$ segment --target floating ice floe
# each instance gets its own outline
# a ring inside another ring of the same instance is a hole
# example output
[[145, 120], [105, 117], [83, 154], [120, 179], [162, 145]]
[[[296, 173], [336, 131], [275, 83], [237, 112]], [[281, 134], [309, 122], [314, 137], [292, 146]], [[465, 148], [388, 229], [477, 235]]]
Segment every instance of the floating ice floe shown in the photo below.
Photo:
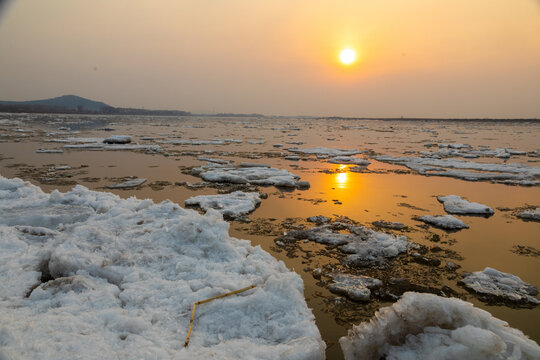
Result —
[[228, 160], [213, 158], [211, 158], [203, 156], [198, 156], [197, 160], [201, 161], [205, 161], [218, 164], [226, 165], [230, 166], [232, 165]]
[[113, 189], [126, 189], [136, 187], [142, 185], [147, 180], [144, 178], [135, 178], [137, 179], [133, 179], [120, 183], [111, 185], [107, 185], [106, 188]]
[[382, 281], [371, 277], [345, 274], [334, 274], [330, 275], [332, 279], [332, 283], [329, 287], [329, 290], [334, 293], [345, 296], [354, 301], [370, 301], [371, 289], [375, 289], [382, 286]]
[[435, 215], [437, 216], [424, 215], [415, 219], [421, 221], [433, 226], [447, 230], [458, 230], [466, 228], [469, 228], [469, 226], [461, 220], [456, 218], [451, 215]]
[[267, 186], [273, 185], [277, 187], [301, 188], [305, 188], [309, 187], [309, 182], [305, 181], [299, 181], [299, 176], [293, 174], [283, 169], [270, 168], [258, 166], [256, 167], [242, 167], [238, 168], [230, 167], [218, 167], [208, 163], [207, 166], [192, 169], [192, 173], [202, 177], [205, 181], [214, 182], [240, 184], [249, 184]]
[[370, 321], [354, 326], [347, 336], [339, 339], [346, 360], [411, 359], [473, 359], [478, 360], [511, 359], [520, 359], [531, 360], [540, 358], [540, 347], [520, 331], [509, 327], [507, 323], [492, 316], [489, 312], [476, 308], [470, 303], [454, 298], [446, 298], [431, 294], [407, 292], [402, 298], [391, 306], [380, 309]]
[[422, 157], [393, 157], [384, 155], [373, 157], [378, 161], [405, 166], [410, 169], [417, 172], [422, 175], [431, 176], [439, 176], [452, 177], [470, 181], [494, 181], [509, 184], [534, 186], [532, 185], [540, 185], [540, 167], [534, 167], [518, 163], [501, 164], [489, 163], [481, 163], [456, 159], [437, 159]]
[[183, 145], [192, 145], [196, 146], [203, 145], [226, 145], [232, 143], [242, 143], [242, 140], [228, 139], [213, 139], [209, 140], [189, 139], [177, 139], [173, 140], [162, 140], [157, 142], [162, 144]]
[[236, 218], [240, 216], [245, 215], [252, 212], [261, 203], [260, 195], [255, 192], [248, 193], [240, 191], [227, 194], [213, 195], [202, 195], [189, 198], [185, 202], [186, 205], [198, 205], [205, 211], [212, 209], [217, 210], [225, 216], [232, 218]]
[[526, 220], [540, 221], [540, 207], [538, 208], [524, 211], [518, 214], [517, 217]]
[[363, 159], [351, 156], [339, 156], [328, 159], [329, 164], [330, 163], [339, 164], [352, 164], [362, 166], [366, 166], [370, 164], [370, 161], [366, 159]]
[[535, 297], [538, 293], [538, 289], [534, 286], [523, 281], [518, 277], [512, 274], [501, 272], [492, 268], [486, 267], [483, 271], [475, 272], [465, 275], [460, 284], [473, 291], [480, 294], [499, 299], [512, 302], [524, 303], [528, 303], [536, 305], [540, 303], [540, 301]]
[[378, 227], [386, 228], [394, 230], [402, 230], [407, 229], [407, 226], [400, 222], [390, 222], [382, 220], [378, 220], [380, 221], [375, 221], [371, 223], [375, 226]]
[[321, 155], [334, 156], [347, 156], [359, 154], [362, 152], [355, 149], [350, 150], [342, 149], [338, 149], [322, 147], [318, 147], [314, 148], [302, 148], [304, 149], [296, 148], [290, 148], [286, 150], [296, 153], [309, 154]]
[[53, 154], [62, 153], [64, 152], [60, 149], [45, 149], [41, 148], [34, 151], [37, 153], [49, 153]]
[[445, 211], [449, 213], [456, 214], [462, 214], [485, 215], [491, 215], [495, 212], [493, 209], [485, 205], [465, 200], [460, 197], [456, 195], [450, 195], [446, 196], [440, 196], [437, 198], [444, 206]]
[[[151, 200], [123, 199], [111, 193], [94, 192], [78, 185], [69, 193], [54, 192], [47, 194], [25, 181], [0, 177], [0, 328], [2, 357], [12, 359], [72, 359], [82, 355], [86, 358], [125, 359], [155, 358], [170, 359], [205, 359], [218, 357], [222, 359], [324, 359], [325, 345], [315, 324], [314, 317], [304, 300], [302, 279], [259, 247], [252, 247], [248, 241], [230, 238], [229, 227], [219, 213], [211, 210], [204, 216], [167, 201], [155, 205]], [[248, 286], [256, 284], [254, 289], [198, 306], [188, 347], [184, 347], [193, 303]]]
[[110, 144], [126, 144], [131, 143], [131, 137], [127, 135], [113, 135], [103, 140], [103, 143]]

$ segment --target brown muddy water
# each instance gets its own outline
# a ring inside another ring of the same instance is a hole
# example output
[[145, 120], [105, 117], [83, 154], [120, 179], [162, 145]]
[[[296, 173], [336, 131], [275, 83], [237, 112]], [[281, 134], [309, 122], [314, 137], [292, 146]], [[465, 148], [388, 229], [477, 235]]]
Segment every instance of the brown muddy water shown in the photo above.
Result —
[[[535, 341], [540, 343], [540, 307], [528, 307], [484, 302], [458, 285], [463, 273], [483, 270], [486, 266], [513, 274], [536, 286], [540, 285], [540, 223], [516, 218], [520, 210], [540, 206], [540, 187], [508, 185], [486, 181], [470, 181], [448, 177], [425, 176], [403, 167], [373, 160], [374, 155], [420, 156], [420, 152], [437, 151], [438, 144], [463, 143], [473, 147], [506, 148], [521, 151], [506, 158], [487, 156], [464, 160], [485, 163], [519, 163], [538, 168], [540, 123], [524, 122], [472, 122], [297, 119], [119, 117], [60, 115], [22, 115], [0, 114], [0, 174], [6, 177], [21, 177], [47, 190], [69, 191], [76, 183], [97, 191], [111, 191], [122, 197], [150, 198], [157, 202], [168, 199], [181, 205], [191, 196], [233, 191], [238, 187], [202, 183], [201, 178], [190, 175], [191, 168], [203, 165], [198, 156], [223, 159], [238, 164], [243, 162], [267, 164], [293, 173], [310, 182], [310, 188], [306, 190], [258, 187], [254, 190], [268, 195], [246, 221], [230, 221], [230, 236], [249, 240], [265, 249], [303, 277], [307, 304], [312, 308], [322, 335], [328, 346], [328, 359], [341, 359], [342, 355], [337, 341], [355, 324], [369, 319], [378, 308], [392, 304], [388, 297], [375, 297], [368, 303], [353, 302], [328, 291], [328, 277], [315, 278], [311, 272], [317, 268], [372, 276], [387, 280], [394, 278], [408, 279], [408, 285], [403, 290], [427, 291], [455, 296], [473, 303], [521, 330]], [[386, 269], [357, 269], [344, 266], [339, 249], [312, 242], [298, 241], [295, 245], [279, 246], [273, 241], [287, 231], [312, 227], [305, 218], [317, 215], [374, 228], [372, 222], [383, 220], [403, 223], [409, 228], [401, 231], [382, 229], [378, 230], [404, 235], [410, 240], [423, 246], [426, 256], [440, 260], [441, 266], [416, 263], [406, 254], [390, 260]], [[454, 233], [427, 226], [413, 218], [422, 215], [446, 214], [436, 197], [452, 194], [490, 206], [496, 211], [492, 217], [458, 216], [471, 227]], [[134, 143], [161, 146], [160, 152], [76, 149], [63, 148], [66, 143], [50, 141], [54, 139], [104, 137], [112, 135], [130, 135]], [[369, 159], [371, 164], [358, 172], [351, 171], [351, 165], [332, 164], [314, 155], [299, 154], [300, 160], [291, 162], [283, 157], [293, 154], [285, 149], [295, 147], [304, 148], [324, 147], [338, 149], [357, 149], [365, 152], [355, 156]], [[104, 188], [132, 176], [148, 179], [142, 186], [125, 190]], [[209, 140], [218, 138], [238, 140], [220, 145], [173, 145], [170, 140]], [[36, 149], [59, 149], [64, 153], [36, 153]], [[450, 260], [461, 267], [452, 272], [444, 266]]]

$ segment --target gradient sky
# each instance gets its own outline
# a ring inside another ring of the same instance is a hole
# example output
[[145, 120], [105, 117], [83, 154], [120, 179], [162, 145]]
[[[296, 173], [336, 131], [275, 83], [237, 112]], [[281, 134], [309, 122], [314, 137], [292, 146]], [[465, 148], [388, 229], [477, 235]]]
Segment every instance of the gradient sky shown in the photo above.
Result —
[[[540, 0], [463, 0], [445, 1], [423, 0], [142, 0], [15, 0], [0, 8], [0, 100], [31, 100], [73, 94], [105, 102], [114, 106], [185, 110], [195, 112], [231, 112], [297, 115], [399, 117], [540, 117]], [[360, 60], [348, 68], [338, 63], [338, 52], [347, 45], [357, 50]]]

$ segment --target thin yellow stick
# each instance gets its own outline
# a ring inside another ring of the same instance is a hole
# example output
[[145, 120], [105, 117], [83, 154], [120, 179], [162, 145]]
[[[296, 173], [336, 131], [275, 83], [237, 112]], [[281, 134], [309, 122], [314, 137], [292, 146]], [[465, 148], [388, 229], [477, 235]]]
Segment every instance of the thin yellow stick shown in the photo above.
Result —
[[226, 297], [246, 291], [256, 287], [256, 284], [253, 284], [253, 285], [237, 290], [210, 298], [203, 300], [198, 301], [193, 304], [191, 317], [190, 319], [190, 323], [186, 340], [185, 341], [184, 347], [188, 346], [192, 329], [196, 307], [198, 305], [204, 304], [214, 300]]

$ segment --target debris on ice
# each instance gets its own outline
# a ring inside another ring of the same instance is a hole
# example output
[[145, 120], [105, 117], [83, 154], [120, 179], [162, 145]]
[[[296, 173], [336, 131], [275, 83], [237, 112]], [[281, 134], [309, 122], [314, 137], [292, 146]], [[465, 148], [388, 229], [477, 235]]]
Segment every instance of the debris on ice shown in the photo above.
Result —
[[493, 209], [485, 205], [465, 200], [460, 197], [456, 195], [450, 195], [446, 196], [440, 196], [437, 198], [444, 206], [445, 211], [449, 213], [456, 214], [463, 214], [486, 215], [491, 215], [495, 212]]
[[466, 228], [469, 228], [469, 226], [461, 220], [456, 218], [451, 215], [439, 215], [433, 216], [426, 215], [415, 218], [415, 219], [426, 223], [439, 228], [447, 230], [458, 230]]
[[201, 195], [189, 198], [185, 202], [186, 205], [197, 205], [205, 211], [211, 209], [215, 209], [227, 217], [234, 218], [251, 213], [261, 203], [260, 195], [255, 192], [248, 193], [240, 191], [236, 191], [228, 194], [212, 195]]
[[539, 304], [540, 302], [535, 296], [538, 294], [538, 289], [534, 286], [523, 281], [515, 275], [498, 271], [492, 268], [487, 267], [482, 271], [474, 272], [464, 276], [460, 283], [468, 289], [480, 294], [513, 302], [524, 303]]
[[391, 306], [380, 309], [369, 322], [365, 322], [353, 327], [346, 336], [339, 339], [346, 360], [363, 359], [367, 360], [390, 359], [476, 359], [480, 360], [497, 359], [523, 359], [530, 360], [540, 358], [540, 347], [520, 331], [509, 327], [507, 323], [492, 316], [489, 312], [476, 308], [470, 303], [454, 298], [446, 298], [431, 294], [407, 292], [402, 298]]

